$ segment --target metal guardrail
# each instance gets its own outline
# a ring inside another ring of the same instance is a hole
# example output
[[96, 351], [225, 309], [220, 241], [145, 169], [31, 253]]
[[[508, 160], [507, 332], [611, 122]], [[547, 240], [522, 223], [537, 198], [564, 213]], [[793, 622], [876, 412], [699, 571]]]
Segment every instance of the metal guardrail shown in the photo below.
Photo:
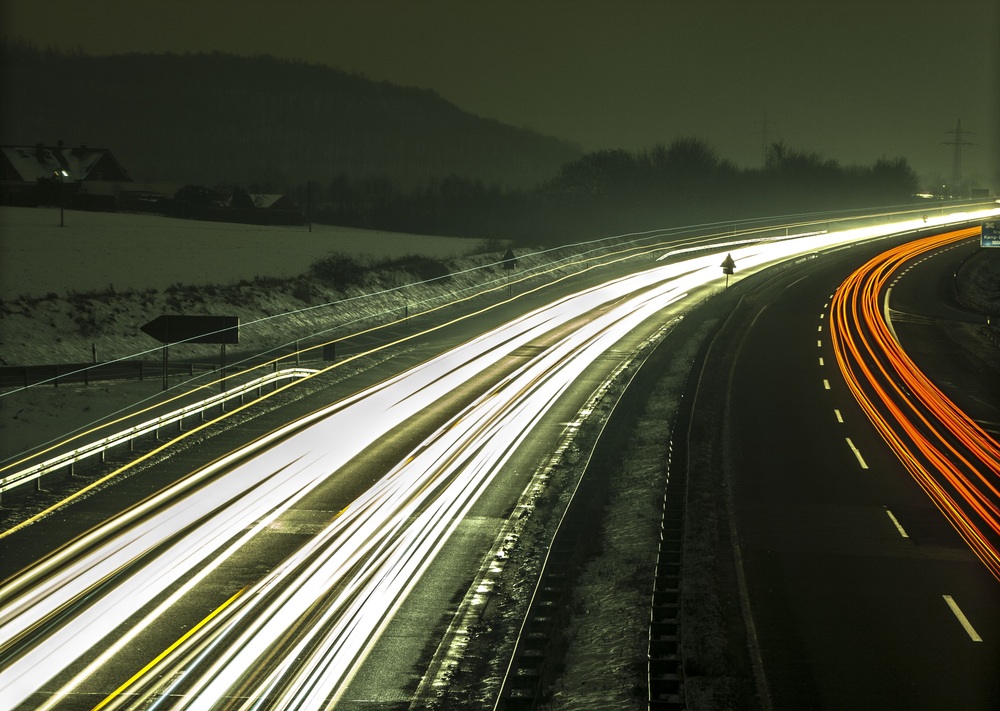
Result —
[[73, 468], [78, 461], [97, 455], [102, 456], [113, 447], [132, 442], [142, 435], [157, 432], [160, 428], [176, 423], [182, 423], [185, 417], [203, 412], [236, 397], [242, 398], [249, 392], [280, 380], [305, 377], [318, 371], [308, 368], [290, 368], [267, 374], [226, 391], [141, 423], [104, 438], [91, 442], [69, 452], [64, 453], [0, 479], [0, 494], [33, 481], [38, 482], [42, 477], [67, 467]]
[[[113, 380], [133, 380], [160, 379], [163, 373], [163, 366], [161, 362], [126, 359], [101, 363], [65, 363], [42, 365], [0, 366], [0, 388], [23, 388], [42, 383], [50, 383], [54, 386], [83, 383], [88, 386], [91, 382]], [[218, 364], [186, 362], [182, 363], [170, 363], [168, 367], [168, 375], [194, 375], [196, 370], [200, 372], [210, 372], [219, 369]]]

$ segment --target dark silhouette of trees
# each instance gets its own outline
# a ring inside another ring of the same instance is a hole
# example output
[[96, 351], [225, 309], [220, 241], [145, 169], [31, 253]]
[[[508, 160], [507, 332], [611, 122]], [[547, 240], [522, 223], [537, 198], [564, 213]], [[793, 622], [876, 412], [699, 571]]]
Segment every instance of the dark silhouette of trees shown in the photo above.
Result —
[[877, 196], [882, 196], [881, 200], [901, 199], [903, 195], [908, 197], [918, 192], [919, 186], [919, 178], [906, 159], [901, 157], [889, 159], [884, 156], [877, 160], [870, 170], [871, 191]]
[[235, 186], [230, 197], [229, 206], [234, 209], [253, 209], [255, 205], [252, 198], [246, 190], [239, 186]]
[[916, 190], [917, 178], [905, 159], [879, 159], [872, 167], [842, 166], [817, 154], [795, 150], [780, 142], [772, 146], [764, 169], [739, 169], [700, 139], [682, 138], [638, 153], [616, 150], [595, 151], [562, 166], [554, 177], [531, 190], [504, 190], [498, 185], [450, 174], [407, 191], [386, 177], [354, 179], [343, 173], [331, 180], [317, 198], [316, 221], [385, 229], [472, 237], [514, 239], [533, 244], [551, 244], [644, 229], [757, 216], [906, 203]]

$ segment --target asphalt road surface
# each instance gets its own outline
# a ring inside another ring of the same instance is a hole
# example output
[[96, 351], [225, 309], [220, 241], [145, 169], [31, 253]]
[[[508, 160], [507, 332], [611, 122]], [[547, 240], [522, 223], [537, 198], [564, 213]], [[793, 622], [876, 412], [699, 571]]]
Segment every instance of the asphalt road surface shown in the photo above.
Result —
[[[203, 475], [198, 465], [211, 457], [197, 443], [158, 465], [2, 541], [4, 577], [137, 501], [134, 522], [79, 541], [61, 560], [39, 565], [4, 591], [11, 643], [0, 648], [25, 671], [6, 669], [6, 679], [25, 680], [84, 637], [129, 617], [139, 631], [104, 638], [24, 702], [30, 706], [145, 704], [156, 697], [183, 704], [218, 693], [229, 702], [289, 698], [302, 707], [339, 697], [345, 704], [404, 703], [427, 653], [428, 630], [439, 626], [527, 477], [589, 393], [649, 333], [675, 314], [672, 300], [706, 295], [701, 277], [689, 284], [633, 285], [566, 316], [541, 315], [536, 330], [500, 332], [462, 358], [415, 369], [402, 388], [391, 377], [351, 403], [319, 390], [294, 406], [305, 412], [321, 407], [323, 428], [295, 425], [278, 438]], [[737, 355], [731, 398], [734, 506], [765, 672], [776, 707], [808, 708], [820, 698], [828, 708], [899, 700], [898, 685], [884, 678], [927, 681], [931, 667], [953, 674], [936, 693], [913, 687], [911, 709], [944, 696], [973, 704], [997, 690], [972, 683], [977, 670], [996, 667], [996, 585], [981, 585], [984, 572], [906, 477], [893, 472], [894, 461], [844, 392], [838, 393], [831, 358], [823, 364], [824, 299], [846, 261], [835, 258], [784, 271], [753, 290], [763, 306]], [[220, 454], [270, 434], [274, 422], [249, 420], [208, 442]], [[368, 624], [356, 648], [334, 663], [320, 636], [344, 634]], [[500, 448], [482, 479], [464, 479], [489, 448]], [[957, 628], [983, 657], [962, 657], [962, 643], [941, 641]], [[240, 545], [213, 566], [201, 566], [209, 545], [220, 548]], [[401, 602], [423, 569], [429, 584], [413, 590], [414, 607]], [[14, 622], [37, 604], [40, 617], [19, 631]], [[331, 692], [324, 678], [334, 673], [354, 685]], [[458, 545], [434, 559], [434, 543], [450, 536]], [[164, 527], [160, 538], [129, 530], [148, 523]], [[480, 497], [457, 491], [501, 480]], [[319, 600], [343, 600], [334, 620]], [[152, 496], [193, 473], [162, 502]], [[391, 590], [363, 586], [395, 580], [404, 584]], [[414, 528], [432, 531], [428, 542], [409, 535]], [[386, 616], [368, 620], [377, 600]], [[642, 295], [658, 290], [657, 302], [647, 306]], [[717, 258], [705, 260], [717, 279]], [[444, 517], [424, 520], [438, 506]], [[366, 654], [378, 664], [359, 667]], [[302, 576], [288, 584], [286, 570]], [[297, 678], [282, 676], [293, 664]], [[153, 558], [177, 550], [176, 558]]]
[[[875, 431], [846, 388], [827, 339], [831, 293], [861, 261], [879, 250], [865, 247], [788, 272], [754, 290], [755, 316], [732, 365], [729, 410], [730, 484], [739, 551], [766, 690], [764, 707], [776, 709], [1000, 709], [1000, 585], [933, 505]], [[952, 309], [938, 303], [941, 274], [949, 274], [962, 251], [956, 250], [936, 265], [913, 270], [900, 281], [892, 308], [933, 313], [935, 319], [948, 318]], [[926, 360], [931, 377], [963, 382], [962, 390], [981, 393], [995, 373], [965, 369], [968, 357], [957, 343], [953, 355]], [[904, 345], [908, 350], [940, 352], [943, 347], [934, 330], [908, 329]]]
[[[528, 436], [555, 430], [633, 349], [668, 318], [671, 304], [704, 287], [700, 275], [690, 284], [679, 276], [705, 266], [662, 266], [622, 282], [583, 292], [465, 343], [457, 350], [326, 407], [277, 433], [252, 420], [237, 436], [259, 442], [199, 469], [183, 456], [166, 461], [192, 472], [159, 491], [176, 473], [136, 478], [98, 492], [86, 507], [74, 507], [3, 538], [4, 565], [15, 571], [38, 554], [38, 545], [67, 539], [135, 500], [135, 507], [91, 530], [49, 562], [7, 582], [4, 614], [7, 698], [34, 708], [85, 705], [113, 708], [169, 699], [171, 704], [196, 704], [211, 698], [311, 708], [338, 698], [403, 598], [452, 532], [460, 528], [458, 541], [494, 527], [531, 471], [511, 455]], [[406, 668], [415, 665], [441, 609], [439, 599], [406, 652], [394, 645]], [[469, 516], [481, 493], [497, 478], [499, 498], [479, 517]], [[551, 409], [568, 392], [576, 407]], [[399, 674], [389, 677], [394, 685], [412, 686]], [[552, 441], [543, 437], [537, 447], [551, 451]], [[59, 524], [69, 518], [73, 531], [61, 531]], [[518, 455], [541, 459], [530, 447]], [[379, 668], [394, 668], [383, 655]], [[134, 488], [141, 480], [149, 496]]]

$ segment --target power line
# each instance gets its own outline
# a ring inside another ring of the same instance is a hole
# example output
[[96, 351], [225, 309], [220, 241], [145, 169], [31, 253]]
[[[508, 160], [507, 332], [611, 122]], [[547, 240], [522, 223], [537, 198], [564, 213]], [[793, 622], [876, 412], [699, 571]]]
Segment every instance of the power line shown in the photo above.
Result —
[[972, 146], [977, 144], [963, 140], [963, 136], [970, 135], [975, 135], [973, 132], [962, 129], [961, 124], [961, 120], [959, 117], [956, 129], [944, 132], [954, 136], [953, 140], [942, 142], [942, 145], [953, 145], [952, 181], [951, 189], [953, 193], [958, 190], [961, 183], [961, 150], [962, 146]]

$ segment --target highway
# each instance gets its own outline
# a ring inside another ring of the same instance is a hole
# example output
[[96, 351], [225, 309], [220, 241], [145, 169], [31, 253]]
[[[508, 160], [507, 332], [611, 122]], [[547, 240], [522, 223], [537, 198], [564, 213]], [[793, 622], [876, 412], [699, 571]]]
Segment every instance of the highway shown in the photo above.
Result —
[[976, 229], [948, 232], [911, 243], [883, 254], [852, 274], [837, 292], [832, 302], [830, 324], [831, 344], [847, 384], [874, 425], [927, 494], [992, 573], [1000, 581], [1000, 445], [950, 399], [920, 370], [900, 345], [887, 318], [887, 293], [890, 281], [903, 264], [923, 256], [927, 252], [979, 234]]
[[[899, 289], [914, 275], [898, 276], [927, 250], [970, 237], [967, 231], [882, 247], [870, 247], [771, 279], [752, 293], [751, 327], [738, 336], [737, 356], [729, 367], [727, 477], [735, 535], [734, 548], [744, 577], [741, 594], [751, 622], [744, 633], [757, 658], [757, 684], [764, 709], [898, 708], [915, 709], [993, 709], [1000, 699], [1000, 588], [995, 577], [997, 445], [921, 376], [891, 334], [884, 297], [891, 283]], [[937, 293], [936, 285], [918, 282], [907, 287]], [[914, 331], [905, 345], [919, 350], [919, 335]]]
[[[552, 302], [405, 371], [272, 430], [115, 513], [85, 524], [85, 531], [41, 557], [29, 551], [31, 527], [1, 536], [5, 565], [0, 597], [0, 708], [210, 708], [314, 708], [337, 702], [406, 598], [477, 501], [507, 472], [507, 466], [574, 383], [614, 369], [628, 353], [606, 362], [606, 355], [628, 339], [643, 339], [720, 286], [719, 254], [687, 257], [675, 254], [642, 270]], [[746, 273], [780, 261], [872, 236], [817, 234], [733, 247], [733, 257]], [[768, 404], [756, 403], [757, 414], [747, 416], [763, 427]], [[858, 434], [847, 453], [876, 441]], [[747, 461], [769, 461], [764, 453]]]
[[[110, 688], [109, 708], [149, 696], [204, 705], [207, 699], [268, 699], [283, 706], [311, 708], [320, 700], [334, 700], [381, 626], [452, 529], [562, 390], [623, 336], [692, 289], [702, 288], [714, 256], [647, 271], [559, 301], [410, 371], [259, 439], [253, 448], [222, 459], [94, 529], [52, 557], [8, 581], [2, 590], [0, 699], [39, 708], [55, 707], [69, 695], [95, 696], [93, 677], [126, 667], [137, 639], [180, 604], [190, 632], [168, 646], [169, 653], [123, 678], [124, 686]], [[282, 525], [282, 515], [324, 483], [330, 475], [401, 426], [489, 371], [502, 359], [534, 345], [540, 354], [494, 381], [311, 537], [253, 584], [237, 587], [201, 620], [187, 619], [192, 600], [203, 598], [203, 582], [270, 527]], [[548, 349], [536, 345], [548, 337]]]

